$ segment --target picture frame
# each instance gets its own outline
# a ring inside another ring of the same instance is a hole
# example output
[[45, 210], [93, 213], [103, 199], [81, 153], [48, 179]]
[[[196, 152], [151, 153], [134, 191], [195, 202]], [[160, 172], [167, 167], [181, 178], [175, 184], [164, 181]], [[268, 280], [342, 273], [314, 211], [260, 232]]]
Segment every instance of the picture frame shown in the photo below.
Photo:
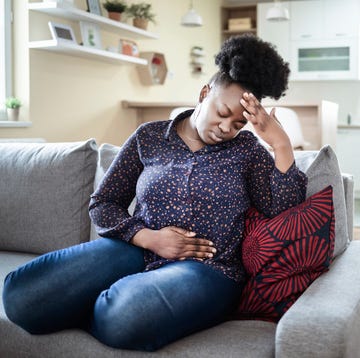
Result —
[[77, 44], [75, 36], [72, 28], [68, 25], [57, 23], [50, 21], [48, 23], [52, 37], [55, 40], [63, 42]]
[[101, 6], [99, 0], [87, 0], [88, 12], [101, 16], [102, 16], [102, 11]]
[[89, 47], [100, 49], [102, 49], [100, 27], [96, 24], [89, 22], [80, 21], [80, 28], [83, 45]]

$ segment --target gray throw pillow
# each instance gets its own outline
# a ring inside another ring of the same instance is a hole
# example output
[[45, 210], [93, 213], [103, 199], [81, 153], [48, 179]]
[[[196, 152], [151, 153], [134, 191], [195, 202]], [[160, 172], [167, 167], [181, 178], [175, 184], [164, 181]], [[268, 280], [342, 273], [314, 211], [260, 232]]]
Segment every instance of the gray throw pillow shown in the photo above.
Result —
[[89, 197], [92, 192], [97, 160], [97, 149], [95, 141], [92, 139], [85, 142], [59, 143], [0, 143], [0, 250], [6, 250], [19, 251], [39, 254], [81, 243], [89, 240], [90, 228], [90, 222], [88, 211]]
[[334, 255], [335, 257], [345, 250], [349, 242], [345, 197], [342, 177], [337, 158], [335, 153], [328, 144], [320, 149], [320, 151], [295, 151], [295, 160], [299, 169], [306, 173], [308, 177], [307, 198], [323, 189], [329, 185], [331, 185], [333, 189], [333, 196], [335, 220], [335, 244]]

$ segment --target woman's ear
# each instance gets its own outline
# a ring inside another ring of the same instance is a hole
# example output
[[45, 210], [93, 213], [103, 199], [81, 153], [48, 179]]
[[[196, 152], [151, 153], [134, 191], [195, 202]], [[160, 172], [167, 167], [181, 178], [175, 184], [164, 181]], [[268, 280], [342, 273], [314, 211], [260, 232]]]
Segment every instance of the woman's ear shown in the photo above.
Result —
[[201, 103], [208, 94], [210, 90], [210, 86], [207, 84], [206, 86], [205, 84], [201, 90], [199, 98], [199, 102]]

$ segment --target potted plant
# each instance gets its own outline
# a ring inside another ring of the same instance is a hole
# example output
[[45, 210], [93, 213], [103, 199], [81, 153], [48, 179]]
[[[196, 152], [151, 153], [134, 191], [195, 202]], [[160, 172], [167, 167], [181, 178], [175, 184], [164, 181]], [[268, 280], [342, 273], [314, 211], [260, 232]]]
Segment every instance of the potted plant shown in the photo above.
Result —
[[19, 118], [19, 114], [20, 108], [22, 104], [20, 100], [18, 98], [14, 97], [10, 97], [6, 99], [5, 105], [7, 109], [7, 116], [8, 120], [13, 121], [17, 121]]
[[136, 27], [146, 30], [149, 21], [155, 23], [155, 15], [152, 11], [151, 4], [146, 3], [142, 2], [142, 3], [131, 4], [127, 9], [126, 12], [128, 16], [133, 18], [133, 25]]
[[106, 1], [103, 5], [105, 9], [106, 9], [108, 13], [108, 17], [113, 20], [120, 21], [121, 19], [121, 14], [125, 12], [127, 8], [127, 3], [123, 0], [106, 0]]

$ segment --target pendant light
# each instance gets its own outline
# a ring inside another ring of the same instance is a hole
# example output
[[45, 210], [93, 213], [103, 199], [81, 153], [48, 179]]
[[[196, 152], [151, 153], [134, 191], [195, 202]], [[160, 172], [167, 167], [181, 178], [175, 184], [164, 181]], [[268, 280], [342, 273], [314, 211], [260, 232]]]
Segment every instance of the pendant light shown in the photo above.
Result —
[[191, 27], [197, 27], [202, 26], [203, 23], [202, 20], [201, 16], [194, 10], [193, 5], [193, 1], [191, 0], [190, 3], [189, 11], [182, 17], [181, 24], [182, 26]]
[[289, 13], [288, 9], [284, 7], [280, 0], [274, 0], [274, 4], [273, 7], [269, 8], [266, 15], [266, 19], [269, 21], [277, 22], [281, 21], [285, 21], [289, 20]]

